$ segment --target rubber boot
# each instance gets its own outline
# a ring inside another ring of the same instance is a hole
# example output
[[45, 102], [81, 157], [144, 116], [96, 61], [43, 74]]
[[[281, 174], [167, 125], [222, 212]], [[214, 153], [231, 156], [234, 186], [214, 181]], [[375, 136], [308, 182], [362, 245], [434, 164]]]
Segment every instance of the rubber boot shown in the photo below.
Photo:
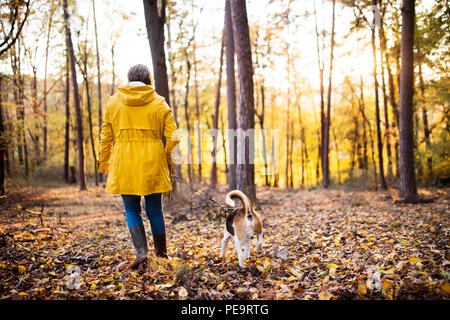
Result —
[[153, 235], [153, 236], [155, 251], [156, 256], [159, 257], [167, 258], [166, 243], [166, 234], [161, 234], [159, 235]]
[[147, 260], [147, 255], [148, 251], [147, 240], [144, 227], [143, 225], [139, 225], [134, 227], [130, 230], [132, 241], [136, 251], [136, 256], [135, 260], [129, 267], [133, 269], [137, 268], [139, 265]]

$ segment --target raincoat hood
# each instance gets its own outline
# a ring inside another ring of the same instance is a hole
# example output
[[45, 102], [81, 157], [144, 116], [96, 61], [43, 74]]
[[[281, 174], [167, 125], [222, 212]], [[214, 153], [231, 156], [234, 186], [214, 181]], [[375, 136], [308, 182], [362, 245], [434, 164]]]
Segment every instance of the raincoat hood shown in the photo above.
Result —
[[126, 85], [118, 88], [118, 96], [121, 102], [129, 106], [140, 106], [145, 105], [149, 103], [154, 100], [157, 95], [154, 89], [151, 85]]

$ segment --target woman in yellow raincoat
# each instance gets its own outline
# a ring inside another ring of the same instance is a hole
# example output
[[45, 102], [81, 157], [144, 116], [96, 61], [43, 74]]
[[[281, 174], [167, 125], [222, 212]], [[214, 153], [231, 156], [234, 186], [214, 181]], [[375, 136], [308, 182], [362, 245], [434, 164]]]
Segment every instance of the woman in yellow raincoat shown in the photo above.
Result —
[[[100, 155], [97, 165], [100, 173], [108, 173], [106, 185], [106, 192], [113, 194], [121, 194], [124, 204], [127, 223], [136, 252], [136, 259], [130, 266], [134, 268], [147, 259], [148, 248], [144, 227], [140, 214], [141, 210], [140, 203], [141, 196], [145, 196], [145, 209], [151, 226], [156, 256], [167, 257], [165, 228], [162, 205], [162, 193], [172, 190], [169, 167], [174, 167], [171, 158], [171, 152], [178, 142], [177, 129], [171, 110], [163, 97], [158, 95], [152, 85], [149, 70], [145, 65], [135, 65], [129, 69], [127, 85], [118, 88], [118, 93], [112, 96], [108, 102], [101, 130]], [[163, 135], [167, 138], [165, 148], [162, 140]]]

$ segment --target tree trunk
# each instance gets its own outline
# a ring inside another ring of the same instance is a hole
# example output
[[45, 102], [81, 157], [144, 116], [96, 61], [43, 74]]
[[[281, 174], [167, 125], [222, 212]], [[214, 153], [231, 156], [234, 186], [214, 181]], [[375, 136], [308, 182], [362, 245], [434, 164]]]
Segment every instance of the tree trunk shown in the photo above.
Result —
[[70, 181], [69, 162], [70, 156], [69, 158], [70, 148], [70, 74], [69, 69], [70, 71], [70, 66], [68, 50], [68, 45], [66, 44], [67, 48], [66, 49], [66, 76], [65, 83], [66, 81], [65, 90], [65, 142], [64, 147], [65, 145], [64, 152], [64, 181], [69, 184]]
[[[359, 124], [358, 117], [354, 116], [353, 120], [354, 124], [354, 132], [352, 146], [351, 162], [351, 166], [349, 174], [350, 180], [352, 180], [354, 176], [354, 171], [356, 160], [357, 156], [359, 161], [361, 159], [359, 155], [360, 155], [359, 151], [360, 147], [358, 133], [358, 128]], [[352, 106], [353, 108], [353, 103]]]
[[[377, 74], [376, 44], [375, 23], [375, 12], [374, 10], [373, 25], [371, 35], [371, 39], [373, 59], [373, 72], [375, 95], [375, 110], [376, 122], [377, 138], [378, 158], [378, 162], [380, 177], [380, 184], [382, 189], [386, 190], [387, 186], [384, 174], [383, 151], [381, 130], [380, 121], [379, 102], [379, 98]], [[377, 5], [377, 0], [372, 0], [372, 5], [375, 6]]]
[[23, 165], [23, 153], [21, 141], [21, 134], [22, 132], [20, 128], [20, 123], [19, 100], [19, 95], [18, 90], [19, 92], [18, 69], [18, 61], [16, 49], [15, 45], [11, 47], [11, 52], [10, 57], [11, 61], [11, 65], [13, 73], [13, 90], [14, 102], [16, 109], [17, 128], [16, 145], [17, 145], [18, 161], [19, 165]]
[[87, 76], [87, 69], [86, 60], [84, 67], [85, 67], [84, 74], [85, 80], [84, 78], [86, 93], [86, 104], [88, 112], [88, 118], [89, 130], [91, 146], [93, 156], [94, 164], [95, 185], [98, 186], [98, 180], [97, 159], [95, 149], [94, 136], [93, 131], [92, 110], [91, 101], [90, 97], [89, 82]]
[[333, 125], [332, 127], [332, 131], [334, 143], [336, 151], [337, 166], [338, 180], [338, 184], [340, 184], [341, 180], [340, 166], [339, 151], [336, 135], [335, 129]]
[[[98, 108], [98, 128], [102, 127], [102, 104], [101, 81], [100, 57], [98, 43], [98, 37], [97, 24], [96, 15], [95, 4], [95, 0], [92, 0], [93, 13], [94, 23], [95, 38], [96, 52], [97, 75], [97, 86]], [[98, 177], [100, 182], [102, 182], [103, 178], [102, 174], [98, 172]], [[101, 134], [101, 130], [99, 128], [99, 141]], [[97, 173], [96, 175], [96, 181], [97, 179]]]
[[430, 183], [433, 177], [432, 159], [430, 134], [431, 134], [428, 122], [428, 118], [427, 111], [425, 103], [425, 88], [422, 71], [422, 63], [423, 59], [422, 54], [420, 47], [417, 48], [419, 60], [418, 62], [419, 66], [419, 85], [421, 96], [421, 106], [423, 126], [425, 144], [426, 146], [426, 150], [427, 172], [428, 170], [426, 181], [428, 183]]
[[3, 119], [3, 74], [0, 74], [0, 195], [2, 196], [6, 194], [5, 173], [5, 164], [6, 144], [6, 140], [4, 124]]
[[[193, 44], [192, 48], [194, 71], [194, 82], [195, 104], [196, 119], [195, 126], [195, 131], [194, 138], [196, 135], [197, 141], [194, 145], [194, 150], [197, 145], [197, 154], [198, 166], [197, 164], [198, 172], [198, 182], [201, 183], [202, 179], [202, 149], [201, 136], [200, 113], [199, 92], [197, 76], [197, 68], [196, 49], [195, 32], [196, 26], [192, 22], [193, 28], [193, 32], [192, 36]], [[193, 8], [193, 1], [192, 6]]]
[[414, 154], [413, 119], [414, 69], [414, 55], [413, 51], [414, 47], [415, 11], [415, 0], [403, 0], [402, 11], [401, 49], [401, 70], [400, 93], [399, 133], [400, 151], [400, 195], [407, 202], [411, 201], [413, 202], [417, 200], [417, 192], [415, 171]]
[[321, 129], [319, 129], [317, 134], [318, 136], [318, 140], [317, 142], [318, 146], [317, 151], [316, 168], [315, 172], [316, 182], [317, 187], [319, 184], [319, 178], [321, 163], [322, 158], [321, 155], [321, 144], [322, 142], [321, 137], [322, 137], [321, 133]]
[[238, 128], [241, 134], [248, 134], [248, 144], [245, 138], [238, 138], [237, 148], [241, 156], [242, 161], [238, 161], [236, 176], [237, 188], [242, 191], [256, 204], [256, 193], [254, 181], [254, 99], [252, 55], [247, 16], [246, 5], [246, 0], [230, 0], [231, 8], [231, 12], [238, 70]]
[[[290, 188], [290, 166], [292, 166], [292, 154], [290, 150], [290, 142], [291, 138], [290, 127], [290, 87], [290, 65], [289, 44], [289, 40], [286, 44], [286, 48], [287, 70], [287, 92], [286, 96], [287, 102], [286, 100], [287, 105], [286, 116], [286, 157], [285, 178], [285, 182], [286, 188]], [[288, 33], [289, 35], [289, 8], [290, 2], [288, 8], [286, 12], [286, 17]]]
[[[277, 151], [276, 151], [278, 147], [278, 141], [276, 140], [276, 136], [272, 134], [271, 137], [271, 174], [273, 181], [272, 186], [278, 188], [279, 174], [278, 168], [279, 166], [279, 156]], [[273, 127], [275, 124], [275, 94], [271, 94], [271, 126]]]
[[322, 173], [322, 184], [325, 189], [330, 185], [329, 171], [329, 135], [331, 119], [331, 104], [332, 82], [332, 73], [334, 54], [334, 48], [335, 40], [334, 42], [335, 28], [335, 0], [333, 0], [332, 13], [332, 22], [331, 41], [330, 64], [329, 77], [327, 97], [327, 113], [325, 117], [325, 124], [323, 144], [322, 153], [323, 160]]
[[[32, 101], [34, 118], [35, 122], [39, 117], [38, 105], [37, 96], [37, 70], [36, 66], [32, 66], [32, 70], [33, 74], [31, 87], [32, 91]], [[36, 122], [34, 126], [34, 136], [32, 133], [31, 135], [34, 145], [34, 157], [36, 165], [41, 163], [40, 140], [40, 135], [38, 132], [39, 124]]]
[[[391, 130], [390, 126], [389, 113], [387, 104], [388, 102], [388, 98], [385, 77], [385, 70], [386, 72], [385, 64], [388, 65], [387, 57], [386, 52], [386, 42], [383, 25], [383, 17], [381, 17], [379, 32], [381, 59], [381, 65], [382, 89], [383, 95], [384, 119], [385, 121], [385, 133], [386, 147], [388, 162], [388, 168], [387, 166], [388, 174], [388, 179], [393, 179], [392, 162], [391, 137]], [[394, 98], [394, 105], [395, 103], [395, 96]], [[381, 6], [381, 0], [380, 1]]]
[[226, 0], [226, 37], [226, 60], [227, 82], [227, 98], [228, 120], [228, 131], [230, 134], [228, 135], [229, 143], [229, 170], [228, 181], [229, 187], [232, 191], [237, 188], [236, 179], [237, 153], [237, 140], [235, 137], [234, 133], [237, 128], [236, 103], [235, 65], [235, 55], [234, 42], [233, 27], [231, 13], [230, 0]]
[[[367, 124], [368, 128], [371, 147], [371, 156], [373, 165], [374, 177], [374, 183], [376, 187], [377, 185], [377, 180], [378, 182], [376, 166], [375, 154], [374, 141], [372, 133], [372, 129], [371, 124], [368, 118], [366, 117], [365, 112], [365, 107], [364, 90], [364, 85], [362, 75], [360, 75], [360, 89], [361, 93], [360, 98], [360, 111], [365, 123]], [[366, 167], [366, 171], [368, 171], [368, 166], [367, 147], [365, 142], [364, 149], [364, 155]], [[365, 127], [364, 129], [364, 136], [365, 136], [364, 140], [367, 141]]]
[[225, 5], [225, 24], [226, 54], [227, 76], [227, 98], [228, 120], [228, 131], [229, 155], [229, 162], [228, 183], [230, 190], [236, 189], [236, 175], [237, 153], [237, 140], [234, 135], [234, 133], [237, 128], [236, 105], [236, 85], [234, 67], [234, 44], [233, 25], [231, 17], [231, 13], [230, 0], [226, 0]]
[[147, 32], [149, 40], [153, 65], [153, 72], [155, 83], [155, 89], [158, 94], [164, 97], [168, 105], [170, 105], [170, 101], [167, 72], [165, 50], [164, 28], [166, 17], [166, 0], [143, 0]]
[[111, 87], [110, 94], [113, 95], [115, 91], [115, 76], [116, 78], [115, 71], [115, 47], [116, 43], [115, 41], [111, 47], [111, 52], [112, 70], [112, 82]]
[[391, 137], [391, 132], [389, 115], [388, 104], [388, 97], [386, 92], [385, 69], [384, 65], [382, 60], [382, 80], [383, 102], [384, 115], [385, 125], [385, 135], [386, 147], [388, 162], [388, 168], [387, 166], [388, 174], [388, 179], [392, 179], [393, 175], [392, 166], [392, 160]]
[[43, 155], [44, 161], [47, 157], [48, 142], [47, 115], [48, 111], [47, 98], [47, 81], [48, 61], [49, 47], [51, 32], [53, 16], [55, 10], [53, 6], [53, 1], [51, 1], [51, 6], [49, 19], [47, 33], [47, 37], [45, 55], [44, 78], [44, 85], [43, 83], [44, 88], [43, 107], [44, 111], [43, 118]]
[[25, 122], [25, 105], [24, 80], [24, 76], [20, 74], [19, 79], [19, 91], [20, 101], [21, 123], [22, 137], [22, 141], [24, 156], [24, 166], [25, 177], [29, 178], [29, 172], [28, 149], [26, 137]]
[[[215, 101], [215, 109], [213, 121], [213, 129], [218, 131], [219, 110], [220, 102], [220, 93], [222, 77], [223, 61], [223, 56], [225, 36], [225, 32], [223, 32], [220, 52], [219, 69], [219, 75], [217, 85]], [[217, 173], [216, 152], [218, 135], [215, 135], [212, 156], [212, 164], [210, 178], [210, 182], [211, 186], [215, 186], [218, 182]]]
[[[167, 33], [168, 37], [167, 42], [168, 59], [170, 68], [170, 85], [171, 105], [173, 112], [173, 116], [177, 127], [179, 126], [178, 119], [178, 103], [176, 99], [175, 90], [176, 85], [177, 81], [177, 72], [175, 69], [175, 61], [176, 53], [173, 52], [172, 47], [171, 28], [171, 24], [170, 7], [167, 12]], [[175, 164], [174, 170], [177, 177], [182, 178], [181, 164]], [[177, 186], [176, 184], [172, 185], [176, 188]]]
[[[314, 1], [315, 28], [316, 35], [317, 57], [319, 71], [320, 91], [320, 136], [318, 148], [318, 152], [320, 160], [321, 167], [323, 168], [323, 157], [322, 152], [324, 144], [324, 102], [324, 67], [323, 58], [321, 53], [321, 49], [319, 43], [319, 39], [320, 37], [318, 29], [317, 14], [315, 4], [315, 0]], [[317, 166], [316, 179], [318, 182], [318, 174], [319, 166]], [[322, 41], [322, 53], [323, 51], [323, 43]]]
[[[225, 167], [225, 174], [228, 178], [229, 177], [228, 172], [229, 174], [229, 168], [227, 160], [227, 152], [225, 136], [226, 135], [222, 134], [222, 140], [223, 152], [223, 156]], [[224, 132], [226, 131], [225, 126], [224, 119], [226, 118], [222, 112], [220, 116], [221, 127], [221, 131]], [[227, 182], [228, 184], [228, 179]]]
[[261, 85], [261, 114], [259, 115], [257, 114], [260, 124], [262, 132], [263, 154], [264, 163], [265, 175], [265, 185], [269, 187], [270, 187], [269, 174], [268, 169], [267, 148], [267, 141], [266, 134], [264, 129], [265, 111], [265, 98], [264, 81]]
[[78, 156], [78, 164], [79, 168], [78, 173], [78, 177], [80, 185], [80, 190], [87, 190], [85, 173], [84, 154], [84, 145], [82, 117], [82, 112], [80, 104], [80, 100], [78, 86], [76, 70], [76, 60], [74, 52], [69, 23], [68, 0], [64, 0], [63, 5], [65, 26], [65, 30], [68, 47], [68, 51], [70, 59], [71, 72], [74, 100], [76, 118], [77, 130]]
[[188, 150], [187, 148], [188, 156], [188, 174], [189, 182], [192, 182], [193, 179], [192, 174], [192, 169], [191, 165], [192, 161], [192, 152], [191, 133], [190, 122], [188, 108], [189, 83], [191, 71], [191, 66], [186, 47], [185, 52], [187, 71], [187, 76], [185, 90], [185, 99], [184, 103], [185, 119], [187, 128], [188, 136]]
[[13, 88], [14, 99], [16, 107], [17, 129], [17, 140], [18, 160], [20, 165], [24, 165], [24, 172], [25, 176], [28, 176], [28, 155], [26, 142], [25, 127], [25, 118], [24, 95], [24, 83], [23, 76], [21, 73], [21, 62], [20, 43], [21, 39], [19, 38], [18, 40], [11, 49], [11, 63], [13, 74], [13, 82], [14, 90]]
[[290, 127], [290, 132], [292, 132], [292, 134], [290, 136], [289, 155], [289, 187], [293, 189], [294, 187], [294, 183], [293, 164], [293, 153], [294, 137], [294, 124], [295, 123], [291, 122]]

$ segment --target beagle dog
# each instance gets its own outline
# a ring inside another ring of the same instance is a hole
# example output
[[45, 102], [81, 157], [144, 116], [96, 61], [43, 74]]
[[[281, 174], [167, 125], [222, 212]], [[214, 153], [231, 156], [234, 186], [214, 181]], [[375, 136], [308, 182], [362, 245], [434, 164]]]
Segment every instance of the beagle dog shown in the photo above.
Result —
[[[238, 190], [233, 190], [228, 193], [225, 200], [226, 204], [232, 208], [236, 207], [234, 199], [239, 199], [242, 203], [243, 207], [233, 211], [226, 219], [220, 257], [223, 261], [225, 257], [225, 252], [230, 238], [234, 236], [234, 244], [237, 252], [239, 264], [240, 267], [244, 267], [244, 259], [248, 259], [250, 248], [250, 240], [257, 236], [257, 252], [261, 251], [262, 244], [263, 228], [261, 216], [253, 209], [250, 199], [242, 192]], [[242, 246], [244, 246], [244, 252], [242, 252]]]

